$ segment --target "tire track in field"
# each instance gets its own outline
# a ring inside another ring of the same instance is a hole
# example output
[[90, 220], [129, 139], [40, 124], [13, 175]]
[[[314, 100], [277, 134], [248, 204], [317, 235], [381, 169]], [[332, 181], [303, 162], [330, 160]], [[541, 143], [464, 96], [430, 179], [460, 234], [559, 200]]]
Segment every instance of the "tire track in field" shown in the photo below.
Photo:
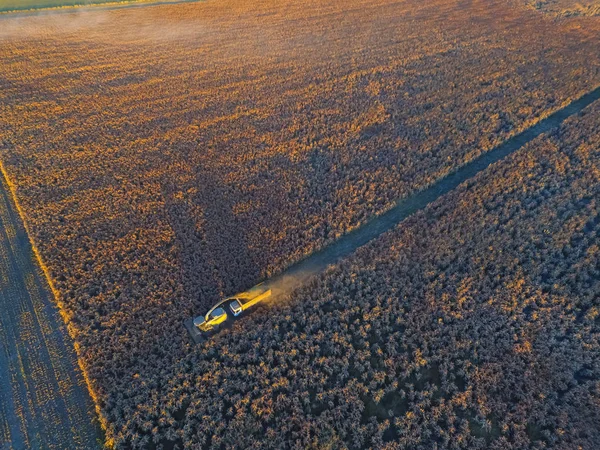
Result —
[[98, 449], [101, 435], [95, 423], [94, 406], [78, 366], [75, 351], [46, 280], [34, 254], [23, 223], [10, 194], [5, 178], [1, 176], [0, 197], [0, 312], [0, 408], [0, 450], [43, 449]]

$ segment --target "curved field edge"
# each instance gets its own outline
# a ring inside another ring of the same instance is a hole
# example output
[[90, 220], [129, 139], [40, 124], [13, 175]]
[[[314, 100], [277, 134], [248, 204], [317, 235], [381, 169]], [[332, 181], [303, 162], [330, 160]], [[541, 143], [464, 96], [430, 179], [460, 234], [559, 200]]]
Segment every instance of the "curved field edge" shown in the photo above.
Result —
[[[93, 402], [99, 424], [103, 435], [98, 437], [103, 441], [105, 446], [110, 448], [112, 445], [110, 441], [106, 441], [104, 434], [106, 427], [106, 422], [98, 405], [97, 397], [92, 382], [89, 377], [86, 368], [85, 363], [81, 357], [79, 346], [77, 342], [75, 333], [70, 321], [69, 315], [66, 311], [63, 304], [60, 299], [60, 293], [56, 288], [48, 268], [44, 262], [30, 231], [25, 212], [20, 205], [16, 192], [16, 187], [11, 181], [2, 161], [0, 159], [0, 170], [3, 180], [8, 190], [6, 193], [10, 198], [18, 214], [32, 250], [35, 260], [41, 271], [56, 305], [59, 314], [65, 325], [74, 348], [77, 362], [88, 392]], [[2, 185], [0, 188], [6, 190]]]

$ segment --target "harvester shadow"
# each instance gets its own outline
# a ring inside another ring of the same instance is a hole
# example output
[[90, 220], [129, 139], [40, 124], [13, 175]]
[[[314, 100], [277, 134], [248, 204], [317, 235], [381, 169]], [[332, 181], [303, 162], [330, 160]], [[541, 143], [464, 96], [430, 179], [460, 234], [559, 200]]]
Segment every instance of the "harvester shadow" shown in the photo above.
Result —
[[[201, 168], [196, 176], [196, 193], [188, 200], [171, 198], [169, 207], [172, 226], [177, 238], [181, 261], [183, 283], [186, 296], [191, 301], [189, 315], [196, 311], [206, 309], [228, 294], [236, 293], [248, 286], [248, 280], [258, 280], [263, 270], [259, 259], [250, 246], [248, 231], [252, 225], [248, 219], [234, 213], [234, 199], [228, 194], [229, 188], [223, 180], [224, 176], [218, 169]], [[198, 338], [190, 319], [183, 322], [192, 336]]]

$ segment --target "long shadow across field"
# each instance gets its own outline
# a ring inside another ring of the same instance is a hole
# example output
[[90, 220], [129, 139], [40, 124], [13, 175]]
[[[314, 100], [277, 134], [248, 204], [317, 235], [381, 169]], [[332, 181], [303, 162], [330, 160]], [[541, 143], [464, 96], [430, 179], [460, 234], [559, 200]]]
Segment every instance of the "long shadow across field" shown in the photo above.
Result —
[[[321, 272], [387, 231], [393, 228], [408, 217], [417, 212], [496, 162], [516, 151], [540, 135], [556, 127], [568, 118], [580, 112], [586, 107], [600, 98], [600, 86], [519, 134], [509, 139], [501, 145], [487, 152], [436, 182], [428, 188], [398, 202], [393, 208], [378, 216], [319, 251], [296, 263], [280, 274], [264, 281], [263, 287], [272, 289], [274, 298], [304, 283], [308, 278]], [[197, 343], [202, 341], [197, 332], [191, 335]]]

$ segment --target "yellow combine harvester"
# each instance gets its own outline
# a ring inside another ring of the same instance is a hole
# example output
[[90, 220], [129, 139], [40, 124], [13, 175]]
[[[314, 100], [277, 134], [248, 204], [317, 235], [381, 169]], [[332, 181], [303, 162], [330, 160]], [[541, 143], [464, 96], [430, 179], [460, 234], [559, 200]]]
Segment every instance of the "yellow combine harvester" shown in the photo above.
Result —
[[261, 283], [249, 290], [235, 295], [226, 299], [222, 300], [211, 308], [204, 316], [199, 316], [194, 319], [193, 325], [202, 332], [206, 332], [214, 329], [214, 327], [226, 321], [230, 312], [234, 317], [238, 316], [244, 311], [271, 296], [272, 292]]

